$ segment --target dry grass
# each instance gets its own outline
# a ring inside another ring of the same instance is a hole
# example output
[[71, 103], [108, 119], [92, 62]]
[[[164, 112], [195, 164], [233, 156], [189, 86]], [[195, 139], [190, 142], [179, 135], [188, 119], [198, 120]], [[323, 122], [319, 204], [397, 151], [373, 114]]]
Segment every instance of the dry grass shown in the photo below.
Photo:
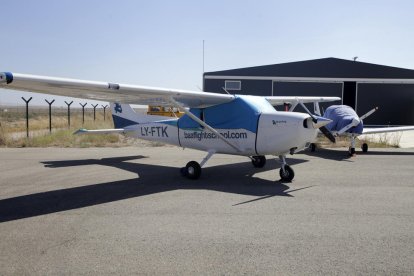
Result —
[[7, 147], [115, 147], [136, 145], [159, 146], [163, 145], [162, 143], [150, 142], [128, 138], [118, 134], [100, 135], [73, 135], [74, 132], [80, 128], [92, 129], [113, 128], [112, 117], [108, 111], [104, 120], [102, 110], [97, 110], [96, 115], [96, 121], [93, 120], [93, 111], [89, 110], [85, 111], [85, 122], [83, 123], [81, 110], [75, 109], [71, 110], [71, 124], [68, 128], [67, 108], [54, 110], [52, 114], [52, 133], [49, 132], [49, 122], [48, 109], [44, 108], [32, 109], [29, 114], [29, 138], [26, 137], [26, 121], [24, 108], [14, 109], [7, 109], [6, 113], [3, 108], [0, 112], [0, 146]]
[[[389, 133], [389, 135], [385, 135], [381, 134], [381, 135], [375, 137], [380, 137], [380, 139], [373, 139], [372, 136], [365, 135], [363, 138], [355, 140], [355, 148], [361, 148], [363, 143], [367, 143], [370, 148], [389, 148], [391, 147], [398, 148], [400, 141], [401, 137], [401, 133], [395, 134], [397, 133]], [[336, 137], [336, 143], [331, 143], [324, 135], [319, 135], [316, 143], [318, 147], [323, 148], [336, 148], [349, 147], [352, 139], [345, 137]], [[388, 133], [383, 133], [386, 134]]]
[[[26, 132], [26, 118], [25, 109], [19, 108], [7, 109], [3, 108], [0, 112], [0, 122], [7, 132]], [[33, 131], [49, 129], [49, 116], [47, 108], [34, 108], [29, 110], [29, 130]], [[56, 108], [52, 113], [52, 129], [63, 129], [68, 127], [67, 108]], [[103, 118], [103, 113], [101, 110], [97, 110], [96, 115], [96, 121], [93, 120], [93, 111], [88, 109], [89, 110], [85, 110], [85, 125], [93, 126], [97, 123], [109, 126], [113, 125], [111, 116], [107, 113], [105, 122]], [[75, 128], [83, 126], [82, 117], [82, 113], [80, 109], [71, 109], [71, 127]]]
[[389, 133], [385, 133], [368, 135], [364, 135], [364, 139], [363, 141], [372, 145], [385, 145], [388, 147], [395, 147], [395, 148], [399, 147], [403, 132], [391, 132]]

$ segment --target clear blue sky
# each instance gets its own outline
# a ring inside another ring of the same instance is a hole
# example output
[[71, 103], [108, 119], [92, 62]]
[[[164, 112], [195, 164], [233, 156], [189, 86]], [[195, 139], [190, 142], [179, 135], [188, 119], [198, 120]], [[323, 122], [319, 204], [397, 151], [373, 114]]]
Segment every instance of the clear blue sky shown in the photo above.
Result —
[[[319, 0], [305, 1], [282, 1], [272, 0], [260, 1], [226, 0], [192, 1], [188, 0], [168, 1], [146, 1], [132, 0], [116, 1], [94, 0], [32, 0], [0, 1], [0, 24], [1, 28], [0, 43], [0, 71], [6, 71], [83, 79], [195, 90], [202, 86], [202, 41], [205, 40], [205, 71], [211, 71], [329, 57], [349, 59], [357, 55], [360, 61], [414, 69], [414, 1], [353, 1], [323, 1]], [[21, 92], [7, 93], [2, 90], [0, 94], [0, 103], [21, 102]], [[47, 96], [36, 94], [34, 103], [42, 103]]]

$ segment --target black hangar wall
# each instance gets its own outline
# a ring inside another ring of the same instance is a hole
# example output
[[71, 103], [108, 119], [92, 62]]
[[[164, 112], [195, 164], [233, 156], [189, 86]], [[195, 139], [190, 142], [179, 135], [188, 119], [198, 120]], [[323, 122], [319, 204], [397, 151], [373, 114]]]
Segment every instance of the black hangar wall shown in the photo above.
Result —
[[[225, 89], [231, 94], [267, 96], [332, 96], [341, 97], [341, 101], [320, 104], [322, 111], [332, 104], [345, 104], [353, 107], [360, 116], [375, 107], [379, 107], [378, 111], [363, 121], [367, 125], [377, 125], [381, 126], [390, 125], [414, 125], [414, 70], [347, 60], [332, 58], [320, 59], [243, 68], [204, 73], [204, 92], [226, 93]], [[305, 112], [301, 107], [297, 107], [294, 111]], [[277, 110], [283, 110], [283, 107], [278, 107]], [[310, 110], [312, 105], [307, 105]]]
[[[271, 96], [272, 90], [272, 80], [247, 80], [229, 79], [223, 80], [225, 79], [209, 79], [204, 81], [204, 91], [209, 92], [222, 93], [226, 93], [225, 89], [231, 94], [249, 95], [266, 96]], [[226, 88], [226, 81], [240, 82], [240, 89], [235, 90], [233, 89]]]
[[[283, 82], [273, 81], [273, 96], [314, 96], [343, 97], [343, 87], [342, 83], [323, 83], [301, 82]], [[328, 106], [336, 104], [342, 104], [342, 100], [337, 101], [324, 103], [320, 103], [321, 112], [323, 112]], [[302, 112], [306, 112], [301, 106], [297, 106], [295, 111]], [[306, 104], [309, 110], [313, 110], [313, 104]], [[281, 110], [283, 109], [277, 106], [276, 110]]]
[[364, 120], [364, 124], [369, 125], [388, 125], [392, 126], [397, 125], [414, 125], [414, 84], [370, 84], [360, 83], [357, 88], [356, 107], [356, 111], [360, 117], [375, 107], [379, 108], [376, 112]]

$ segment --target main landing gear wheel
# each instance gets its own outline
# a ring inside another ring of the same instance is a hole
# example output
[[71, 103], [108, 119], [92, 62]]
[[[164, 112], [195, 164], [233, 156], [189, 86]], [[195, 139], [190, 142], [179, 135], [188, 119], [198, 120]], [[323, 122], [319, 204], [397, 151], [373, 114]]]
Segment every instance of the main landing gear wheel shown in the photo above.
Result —
[[350, 147], [349, 150], [349, 156], [351, 156], [351, 157], [356, 155], [356, 152], [354, 147]]
[[266, 164], [266, 160], [265, 156], [252, 156], [252, 158], [251, 158], [253, 166], [257, 168], [262, 168]]
[[216, 151], [208, 151], [208, 153], [204, 159], [199, 163], [195, 161], [191, 161], [187, 163], [186, 167], [181, 168], [181, 172], [183, 176], [185, 176], [190, 179], [198, 179], [201, 175], [201, 169], [212, 156], [215, 152]]
[[197, 179], [200, 177], [201, 173], [201, 167], [199, 163], [195, 161], [191, 161], [187, 163], [186, 167], [181, 169], [182, 174], [189, 178], [190, 179]]
[[284, 165], [284, 170], [282, 167], [279, 172], [282, 181], [287, 182], [291, 182], [293, 180], [294, 176], [294, 172], [292, 168], [288, 165]]
[[367, 143], [363, 143], [362, 147], [361, 147], [363, 152], [366, 153], [368, 152], [368, 144]]
[[311, 143], [310, 146], [311, 152], [315, 152], [316, 148], [316, 144], [315, 143]]

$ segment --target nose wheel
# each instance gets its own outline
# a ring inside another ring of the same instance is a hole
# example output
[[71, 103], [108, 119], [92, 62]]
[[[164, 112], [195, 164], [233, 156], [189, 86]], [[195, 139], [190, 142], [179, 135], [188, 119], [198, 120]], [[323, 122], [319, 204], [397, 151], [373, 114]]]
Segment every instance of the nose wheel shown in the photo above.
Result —
[[288, 165], [285, 165], [283, 169], [282, 167], [279, 172], [280, 178], [281, 176], [281, 181], [286, 182], [291, 182], [293, 180], [294, 176], [294, 172], [292, 168]]
[[286, 156], [279, 156], [282, 166], [279, 172], [280, 178], [281, 176], [281, 181], [286, 182], [291, 182], [295, 176], [294, 171], [286, 162], [285, 157]]

